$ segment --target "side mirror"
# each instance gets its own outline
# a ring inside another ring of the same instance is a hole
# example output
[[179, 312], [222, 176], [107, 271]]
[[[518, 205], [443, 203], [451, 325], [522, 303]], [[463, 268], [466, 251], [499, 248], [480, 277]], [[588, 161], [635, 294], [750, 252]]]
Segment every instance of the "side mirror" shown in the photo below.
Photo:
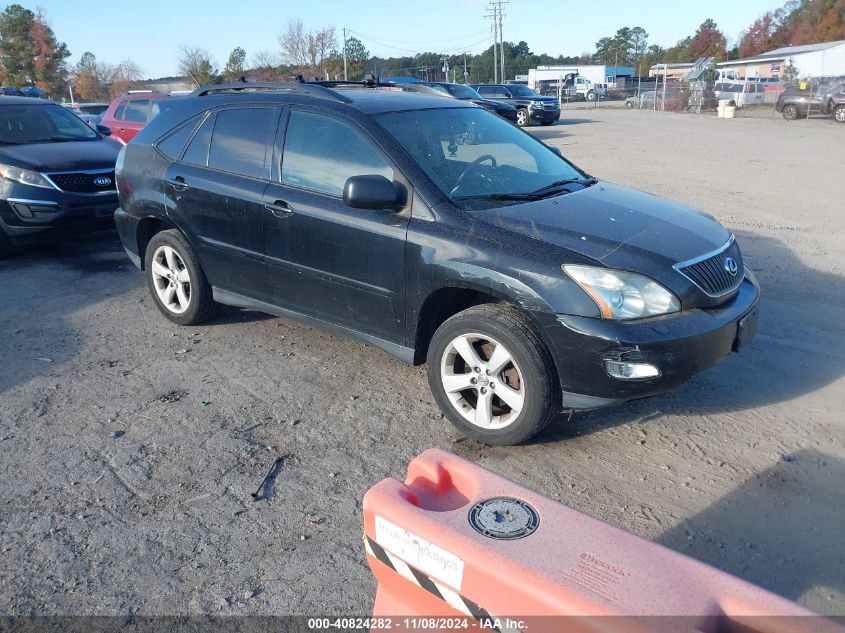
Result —
[[348, 206], [354, 208], [376, 210], [394, 210], [400, 207], [403, 201], [397, 186], [390, 180], [380, 175], [362, 175], [350, 177], [345, 183], [343, 191], [343, 202]]
[[556, 146], [549, 146], [549, 149], [554, 153], [560, 157], [563, 158], [563, 156], [562, 152], [560, 148]]
[[112, 133], [111, 129], [108, 127], [97, 123], [96, 127], [96, 131], [103, 135], [104, 136], [110, 136]]

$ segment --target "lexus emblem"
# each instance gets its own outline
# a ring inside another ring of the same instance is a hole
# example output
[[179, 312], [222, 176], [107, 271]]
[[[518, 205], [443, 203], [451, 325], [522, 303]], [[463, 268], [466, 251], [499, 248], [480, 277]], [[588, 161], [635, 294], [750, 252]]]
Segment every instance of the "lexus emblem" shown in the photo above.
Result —
[[733, 258], [729, 257], [724, 261], [724, 269], [732, 276], [736, 276], [738, 272], [738, 266], [736, 262]]
[[112, 179], [106, 176], [102, 176], [94, 179], [93, 183], [99, 187], [104, 187], [108, 186], [112, 184]]

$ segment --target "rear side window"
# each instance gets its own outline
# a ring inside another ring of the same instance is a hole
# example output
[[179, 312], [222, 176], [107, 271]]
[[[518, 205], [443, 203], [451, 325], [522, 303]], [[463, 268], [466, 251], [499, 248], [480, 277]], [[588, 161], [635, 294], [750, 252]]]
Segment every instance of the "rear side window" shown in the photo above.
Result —
[[282, 183], [336, 196], [341, 196], [346, 180], [350, 177], [360, 175], [381, 175], [391, 180], [394, 176], [393, 170], [373, 147], [370, 142], [351, 126], [333, 117], [307, 112], [293, 111], [290, 116], [285, 141], [281, 174]]
[[171, 132], [164, 137], [156, 145], [159, 151], [172, 160], [178, 160], [187, 142], [203, 115], [196, 115], [175, 130]]
[[270, 175], [266, 163], [266, 154], [271, 133], [276, 117], [276, 110], [268, 108], [242, 108], [244, 109], [223, 110], [218, 112], [208, 159], [208, 166], [212, 168], [256, 178], [266, 178]]
[[122, 112], [122, 116], [120, 116], [121, 111], [119, 109], [117, 119], [124, 120], [130, 122], [139, 122], [144, 123], [146, 122], [149, 108], [149, 100], [134, 100], [126, 102], [125, 107]]
[[183, 160], [185, 162], [197, 165], [208, 166], [208, 161], [209, 149], [216, 116], [213, 114], [208, 116], [192, 139], [184, 155]]

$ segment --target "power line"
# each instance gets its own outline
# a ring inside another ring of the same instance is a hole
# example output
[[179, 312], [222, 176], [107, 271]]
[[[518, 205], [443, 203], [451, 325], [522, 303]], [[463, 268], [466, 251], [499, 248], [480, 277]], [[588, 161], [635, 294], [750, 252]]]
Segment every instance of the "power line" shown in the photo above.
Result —
[[[356, 33], [362, 37], [372, 40], [378, 39], [387, 42], [413, 44], [425, 45], [426, 44], [433, 44], [463, 40], [474, 36], [486, 31], [488, 29], [481, 29], [481, 30], [457, 37], [438, 40], [424, 41], [411, 41], [403, 39], [395, 40], [378, 36], [378, 38], [374, 38], [368, 35], [360, 33]], [[350, 30], [352, 32], [356, 32], [354, 31]]]

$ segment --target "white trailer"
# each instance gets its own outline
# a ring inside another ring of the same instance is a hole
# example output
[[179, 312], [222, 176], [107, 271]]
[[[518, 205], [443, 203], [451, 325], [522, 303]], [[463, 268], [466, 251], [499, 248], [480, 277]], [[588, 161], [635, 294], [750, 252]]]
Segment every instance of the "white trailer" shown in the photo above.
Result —
[[567, 65], [565, 66], [542, 66], [528, 70], [528, 86], [539, 92], [549, 92], [552, 88], [556, 89], [559, 81], [562, 85], [562, 92], [571, 97], [581, 97], [591, 101], [606, 94], [608, 84], [613, 85], [617, 76], [633, 76], [634, 71], [633, 67], [619, 67], [603, 65]]

